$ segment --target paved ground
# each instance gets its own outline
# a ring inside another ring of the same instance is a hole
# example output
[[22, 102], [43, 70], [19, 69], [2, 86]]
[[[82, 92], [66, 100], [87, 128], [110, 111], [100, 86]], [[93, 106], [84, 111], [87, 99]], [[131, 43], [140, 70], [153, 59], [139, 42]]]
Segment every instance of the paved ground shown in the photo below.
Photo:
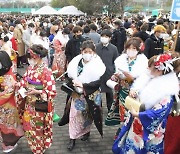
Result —
[[[66, 148], [69, 141], [68, 129], [68, 125], [61, 127], [59, 127], [57, 123], [54, 123], [53, 132], [54, 133], [53, 138], [53, 143], [51, 147], [44, 153], [47, 154], [112, 154], [111, 148], [112, 148], [114, 133], [116, 132], [117, 128], [118, 127], [109, 127], [104, 125], [103, 129], [104, 133], [104, 137], [102, 139], [98, 132], [94, 125], [93, 126], [91, 132], [91, 134], [89, 140], [84, 142], [80, 140], [78, 140], [77, 139], [75, 148], [70, 153]], [[60, 90], [60, 83], [57, 83], [57, 95], [55, 99], [55, 109], [57, 114], [61, 116], [62, 116], [65, 104], [65, 102], [66, 94]], [[14, 150], [13, 154], [32, 154], [32, 153], [29, 147], [28, 147], [26, 139], [24, 137], [18, 142], [18, 146], [16, 150]], [[107, 113], [107, 111], [105, 101], [103, 96], [103, 116], [105, 120]], [[25, 70], [20, 70], [21, 74]], [[0, 154], [3, 152], [0, 148]]]

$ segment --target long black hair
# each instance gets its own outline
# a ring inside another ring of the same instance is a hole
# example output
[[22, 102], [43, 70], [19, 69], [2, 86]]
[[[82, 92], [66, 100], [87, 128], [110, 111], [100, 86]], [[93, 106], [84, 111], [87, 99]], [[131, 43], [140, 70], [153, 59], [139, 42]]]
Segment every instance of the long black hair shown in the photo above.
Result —
[[2, 68], [0, 70], [0, 76], [2, 76], [7, 73], [10, 69], [12, 65], [12, 62], [9, 56], [6, 51], [0, 51], [0, 63], [2, 64]]

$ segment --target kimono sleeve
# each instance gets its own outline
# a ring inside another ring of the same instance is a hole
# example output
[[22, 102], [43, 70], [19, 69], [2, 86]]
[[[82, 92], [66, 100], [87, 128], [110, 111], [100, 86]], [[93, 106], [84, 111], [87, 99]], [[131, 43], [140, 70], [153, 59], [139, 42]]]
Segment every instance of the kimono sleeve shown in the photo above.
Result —
[[23, 76], [23, 77], [19, 83], [18, 82], [18, 87], [21, 88], [21, 87], [25, 88], [26, 86], [27, 79], [26, 79], [28, 76], [28, 68], [27, 70]]
[[101, 81], [99, 80], [95, 81], [94, 81], [87, 84], [83, 84], [83, 87], [85, 95], [89, 95], [93, 93], [97, 90], [98, 90], [101, 84]]
[[161, 124], [161, 127], [165, 128], [166, 121], [167, 117], [168, 116], [172, 106], [173, 102], [173, 98], [168, 98], [170, 99], [164, 99], [158, 104], [154, 106], [154, 108], [147, 110], [143, 112], [139, 112], [139, 118], [144, 128], [144, 129], [145, 134], [144, 134], [147, 138], [147, 135], [156, 131], [160, 126]]
[[43, 77], [42, 76], [42, 81], [44, 89], [42, 91], [42, 95], [46, 95], [48, 98], [49, 99], [53, 99], [56, 95], [56, 89], [54, 75], [53, 77], [52, 71], [51, 71], [47, 69], [46, 68], [42, 75]]

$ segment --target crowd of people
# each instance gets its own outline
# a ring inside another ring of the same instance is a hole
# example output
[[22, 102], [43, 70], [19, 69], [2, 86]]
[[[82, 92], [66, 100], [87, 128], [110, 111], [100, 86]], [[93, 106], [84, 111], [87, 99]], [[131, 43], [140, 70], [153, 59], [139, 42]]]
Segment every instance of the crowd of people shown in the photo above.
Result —
[[[99, 133], [103, 138], [103, 120], [105, 120], [105, 125], [109, 126], [118, 125], [118, 129], [114, 134], [114, 143], [112, 143], [112, 152], [116, 154], [134, 153], [141, 154], [149, 153], [170, 154], [180, 153], [180, 128], [180, 110], [179, 105], [180, 79], [180, 36], [178, 28], [178, 22], [172, 22], [161, 17], [152, 16], [148, 20], [141, 16], [134, 16], [129, 18], [112, 16], [84, 16], [78, 17], [42, 16], [0, 15], [0, 132], [2, 140], [2, 148], [4, 153], [8, 153], [14, 150], [18, 145], [18, 140], [24, 135], [33, 154], [42, 154], [51, 146], [53, 138], [53, 118], [55, 106], [53, 101], [56, 95], [56, 81], [60, 80], [64, 82], [61, 89], [67, 93], [66, 103], [63, 115], [58, 124], [60, 126], [69, 125], [69, 142], [67, 145], [67, 150], [72, 151], [78, 138], [84, 141], [88, 140], [93, 122]], [[105, 93], [108, 113], [105, 119], [102, 118], [102, 93]], [[21, 76], [18, 72], [18, 69], [26, 67], [25, 75]], [[129, 96], [131, 98], [130, 107], [127, 106]], [[137, 102], [138, 107], [134, 102]]]

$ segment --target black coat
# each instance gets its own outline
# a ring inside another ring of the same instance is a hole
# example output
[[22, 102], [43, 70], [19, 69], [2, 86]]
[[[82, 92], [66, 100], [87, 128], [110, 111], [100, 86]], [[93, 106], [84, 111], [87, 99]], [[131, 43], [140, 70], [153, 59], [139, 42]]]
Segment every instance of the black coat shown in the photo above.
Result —
[[80, 48], [83, 42], [83, 41], [87, 40], [81, 36], [81, 37], [77, 39], [77, 38], [74, 37], [68, 41], [66, 46], [65, 53], [67, 61], [69, 62], [76, 56], [80, 54]]
[[126, 33], [125, 29], [122, 27], [119, 29], [115, 29], [113, 32], [112, 36], [111, 43], [117, 47], [119, 54], [121, 54], [124, 49], [124, 44], [126, 41], [127, 40]]
[[145, 42], [145, 46], [144, 53], [147, 57], [149, 59], [155, 55], [158, 55], [163, 53], [164, 51], [164, 40], [162, 39], [157, 39], [153, 33]]
[[180, 53], [180, 37], [178, 37], [176, 45], [175, 51]]
[[150, 35], [143, 31], [140, 31], [136, 33], [132, 36], [134, 37], [138, 37], [142, 39], [144, 43], [146, 40], [147, 39], [151, 36]]
[[101, 88], [102, 92], [111, 92], [112, 90], [108, 87], [107, 87], [106, 83], [109, 78], [113, 75], [115, 71], [115, 67], [114, 63], [115, 59], [119, 56], [118, 52], [117, 47], [110, 43], [109, 43], [107, 47], [103, 46], [103, 44], [102, 43], [98, 43], [96, 46], [96, 51], [97, 53], [101, 58], [106, 67], [106, 70], [103, 76], [102, 77], [101, 84]]

